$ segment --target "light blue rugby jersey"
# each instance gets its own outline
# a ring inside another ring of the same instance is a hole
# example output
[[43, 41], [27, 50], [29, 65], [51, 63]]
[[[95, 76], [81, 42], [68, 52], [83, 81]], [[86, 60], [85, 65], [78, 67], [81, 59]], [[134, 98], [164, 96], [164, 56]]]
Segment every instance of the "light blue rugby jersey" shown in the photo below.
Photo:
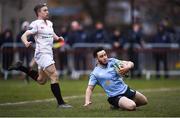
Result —
[[108, 61], [107, 67], [105, 68], [98, 66], [97, 65], [91, 73], [89, 78], [89, 82], [88, 85], [96, 86], [95, 85], [97, 84], [101, 86], [104, 90], [106, 93], [108, 97], [112, 97], [125, 93], [125, 90], [126, 92], [128, 86], [126, 85], [122, 79], [123, 79], [123, 77], [117, 73], [115, 68], [114, 65], [116, 63], [120, 63], [120, 60], [113, 58], [109, 58]]

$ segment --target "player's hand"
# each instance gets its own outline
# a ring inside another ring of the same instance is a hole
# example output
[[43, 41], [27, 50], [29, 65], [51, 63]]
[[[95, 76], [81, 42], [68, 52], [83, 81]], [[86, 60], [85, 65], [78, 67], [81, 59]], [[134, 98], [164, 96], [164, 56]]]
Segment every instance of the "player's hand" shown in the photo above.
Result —
[[123, 76], [126, 75], [126, 74], [129, 70], [126, 68], [122, 67], [119, 69], [119, 73]]
[[27, 48], [31, 46], [32, 46], [32, 42], [30, 41], [31, 42], [26, 42], [25, 45]]
[[93, 102], [87, 102], [82, 106], [86, 107], [90, 106], [92, 103]]
[[64, 39], [61, 35], [58, 40], [63, 41], [64, 41]]

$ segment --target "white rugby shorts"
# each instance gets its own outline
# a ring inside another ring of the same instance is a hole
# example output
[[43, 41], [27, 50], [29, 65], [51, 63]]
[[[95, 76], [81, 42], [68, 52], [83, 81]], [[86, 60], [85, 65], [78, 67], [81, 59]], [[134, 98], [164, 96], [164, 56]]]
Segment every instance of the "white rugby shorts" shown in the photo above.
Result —
[[41, 53], [36, 53], [34, 56], [35, 60], [38, 65], [38, 69], [43, 69], [44, 70], [49, 66], [55, 63], [55, 61], [53, 59], [53, 54]]

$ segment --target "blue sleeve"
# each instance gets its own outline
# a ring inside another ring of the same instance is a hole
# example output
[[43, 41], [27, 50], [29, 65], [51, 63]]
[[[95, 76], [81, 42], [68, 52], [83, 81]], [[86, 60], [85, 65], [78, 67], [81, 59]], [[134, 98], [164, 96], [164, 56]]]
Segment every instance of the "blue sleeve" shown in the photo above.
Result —
[[89, 85], [95, 86], [98, 82], [95, 76], [96, 75], [90, 74], [88, 86]]
[[117, 58], [112, 58], [110, 59], [114, 62], [112, 63], [119, 63], [123, 60], [115, 59]]
[[122, 65], [122, 60], [119, 60], [115, 58], [111, 58], [111, 60], [114, 64], [118, 64], [119, 66]]

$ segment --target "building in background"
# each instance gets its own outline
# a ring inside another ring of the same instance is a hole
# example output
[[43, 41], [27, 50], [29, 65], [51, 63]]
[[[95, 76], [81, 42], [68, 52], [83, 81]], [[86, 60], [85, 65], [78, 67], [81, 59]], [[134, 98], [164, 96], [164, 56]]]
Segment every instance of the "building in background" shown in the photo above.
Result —
[[43, 3], [48, 1], [46, 0], [0, 0], [0, 27], [1, 31], [3, 31], [8, 28], [12, 29], [13, 31], [14, 36], [20, 31], [21, 27], [21, 23], [26, 20], [32, 22], [36, 17], [33, 10], [34, 6], [38, 3]]
[[[51, 16], [51, 20], [55, 23], [54, 27], [58, 30], [62, 26], [68, 26], [72, 20], [76, 20], [80, 21], [83, 25], [88, 26], [96, 23], [94, 22], [100, 21], [104, 22], [106, 26], [115, 27], [129, 26], [134, 22], [141, 22], [142, 26], [145, 33], [150, 34], [154, 31], [156, 23], [161, 21], [164, 18], [168, 17], [174, 26], [180, 26], [180, 19], [179, 15], [180, 11], [180, 0], [161, 0], [157, 1], [151, 0], [0, 0], [0, 31], [9, 28], [13, 30], [13, 34], [15, 35], [19, 32], [21, 24], [24, 20], [31, 21], [35, 19], [35, 15], [33, 12], [34, 5], [38, 3], [44, 3], [44, 2], [48, 3], [49, 9]], [[162, 11], [160, 11], [164, 8], [167, 8]]]

